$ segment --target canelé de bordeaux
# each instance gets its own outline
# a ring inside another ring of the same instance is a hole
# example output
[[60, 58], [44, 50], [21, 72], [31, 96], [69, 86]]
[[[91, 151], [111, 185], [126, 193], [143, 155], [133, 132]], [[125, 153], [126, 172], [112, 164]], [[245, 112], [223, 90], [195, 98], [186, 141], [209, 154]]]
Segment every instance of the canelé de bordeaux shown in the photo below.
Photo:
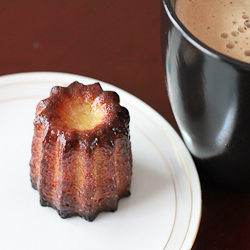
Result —
[[128, 110], [120, 105], [119, 97], [116, 92], [108, 91], [103, 91], [99, 83], [84, 85], [78, 82], [74, 82], [67, 87], [53, 87], [49, 98], [40, 101], [37, 106], [34, 123], [34, 134], [32, 144], [32, 154], [30, 162], [30, 173], [32, 186], [39, 191], [41, 206], [49, 206], [57, 210], [62, 218], [78, 216], [92, 222], [101, 211], [116, 211], [119, 199], [130, 195], [132, 167], [132, 158], [129, 125], [130, 119]]

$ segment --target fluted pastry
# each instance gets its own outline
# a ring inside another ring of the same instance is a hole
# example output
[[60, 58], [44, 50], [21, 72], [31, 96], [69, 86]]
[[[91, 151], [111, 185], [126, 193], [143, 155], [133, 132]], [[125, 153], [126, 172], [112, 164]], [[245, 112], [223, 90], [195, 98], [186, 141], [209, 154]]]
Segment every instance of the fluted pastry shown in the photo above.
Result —
[[32, 186], [39, 191], [41, 205], [53, 207], [59, 214], [62, 218], [78, 215], [92, 222], [101, 211], [116, 211], [119, 198], [130, 196], [132, 165], [131, 146], [129, 128], [129, 115], [128, 110], [119, 104], [119, 97], [115, 92], [103, 91], [99, 83], [84, 85], [77, 81], [66, 87], [53, 87], [49, 98], [41, 101], [37, 106], [34, 124], [34, 133], [32, 145], [32, 154], [30, 162], [30, 173]]

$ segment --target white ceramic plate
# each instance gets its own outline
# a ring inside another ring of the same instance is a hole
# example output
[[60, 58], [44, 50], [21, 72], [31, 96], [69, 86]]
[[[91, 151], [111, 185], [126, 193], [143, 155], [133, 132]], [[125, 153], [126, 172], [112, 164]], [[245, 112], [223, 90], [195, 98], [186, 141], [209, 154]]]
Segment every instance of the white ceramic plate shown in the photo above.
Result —
[[93, 222], [89, 222], [79, 217], [61, 219], [55, 210], [49, 207], [40, 207], [38, 192], [31, 187], [29, 172], [29, 162], [31, 154], [31, 144], [33, 133], [33, 121], [37, 103], [42, 99], [48, 97], [51, 89], [54, 85], [65, 86], [76, 80], [85, 84], [90, 84], [98, 81], [87, 77], [62, 73], [36, 72], [10, 75], [0, 77], [0, 186], [0, 249], [26, 249], [47, 250], [54, 249], [121, 250], [138, 250], [142, 249], [157, 250], [178, 250], [191, 249], [198, 230], [201, 216], [201, 192], [199, 180], [193, 161], [182, 141], [174, 130], [157, 112], [137, 98], [126, 92], [111, 85], [99, 81], [104, 89], [116, 91], [120, 96], [122, 105], [128, 108], [131, 118], [131, 135], [133, 158], [133, 168], [131, 196], [120, 200], [117, 212], [101, 213]]

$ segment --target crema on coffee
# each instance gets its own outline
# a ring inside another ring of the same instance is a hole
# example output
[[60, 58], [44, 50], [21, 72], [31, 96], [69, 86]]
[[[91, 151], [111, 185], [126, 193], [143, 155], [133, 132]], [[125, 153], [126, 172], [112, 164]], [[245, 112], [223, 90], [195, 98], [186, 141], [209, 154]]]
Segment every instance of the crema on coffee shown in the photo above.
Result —
[[175, 9], [178, 17], [187, 29], [197, 38], [210, 47], [219, 52], [239, 60], [250, 63], [250, 0], [177, 0]]

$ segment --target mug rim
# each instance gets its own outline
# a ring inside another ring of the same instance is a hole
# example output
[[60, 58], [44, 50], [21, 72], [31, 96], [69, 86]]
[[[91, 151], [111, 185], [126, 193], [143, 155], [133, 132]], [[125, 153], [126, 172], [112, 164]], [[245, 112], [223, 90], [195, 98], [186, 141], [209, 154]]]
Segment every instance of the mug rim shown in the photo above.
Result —
[[[182, 23], [177, 16], [173, 7], [171, 3], [171, 0], [162, 0], [164, 8], [169, 18], [173, 24], [190, 43], [198, 49], [204, 53], [218, 60], [221, 60], [226, 62], [230, 64], [233, 64], [241, 68], [244, 68], [250, 70], [250, 64], [228, 56], [217, 51], [208, 46], [204, 43], [195, 37]], [[179, 0], [175, 0], [175, 2], [177, 1]]]

